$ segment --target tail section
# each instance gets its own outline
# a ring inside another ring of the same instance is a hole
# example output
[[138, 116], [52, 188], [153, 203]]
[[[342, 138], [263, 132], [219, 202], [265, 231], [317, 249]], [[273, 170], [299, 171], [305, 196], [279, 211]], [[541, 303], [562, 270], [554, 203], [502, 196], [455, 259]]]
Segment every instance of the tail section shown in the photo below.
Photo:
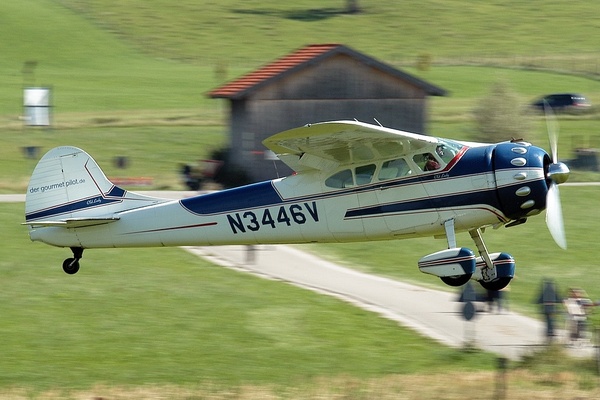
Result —
[[110, 222], [119, 219], [115, 214], [122, 211], [158, 203], [166, 200], [148, 197], [127, 192], [111, 183], [91, 156], [79, 148], [67, 146], [55, 148], [46, 153], [38, 163], [32, 175], [26, 194], [25, 216], [27, 225], [52, 226], [64, 225], [71, 227], [94, 225]]

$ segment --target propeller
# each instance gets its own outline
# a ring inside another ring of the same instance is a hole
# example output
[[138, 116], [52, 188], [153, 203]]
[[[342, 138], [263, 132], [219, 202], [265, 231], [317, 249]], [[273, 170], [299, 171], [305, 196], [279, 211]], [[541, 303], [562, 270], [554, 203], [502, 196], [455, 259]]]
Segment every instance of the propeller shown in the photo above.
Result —
[[563, 249], [567, 248], [566, 238], [564, 228], [561, 204], [559, 192], [557, 184], [551, 184], [548, 191], [546, 203], [546, 223], [551, 235], [558, 246]]
[[552, 237], [559, 247], [566, 249], [567, 245], [558, 185], [565, 182], [568, 178], [570, 173], [569, 169], [565, 164], [558, 161], [558, 127], [554, 113], [548, 103], [544, 101], [544, 108], [550, 146], [552, 161], [547, 170], [547, 177], [549, 185], [546, 202], [546, 223]]

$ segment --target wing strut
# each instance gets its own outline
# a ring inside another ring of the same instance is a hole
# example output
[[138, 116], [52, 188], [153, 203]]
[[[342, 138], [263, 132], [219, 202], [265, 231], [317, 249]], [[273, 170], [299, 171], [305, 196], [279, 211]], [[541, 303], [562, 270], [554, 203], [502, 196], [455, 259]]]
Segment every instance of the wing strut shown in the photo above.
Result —
[[448, 243], [448, 248], [450, 249], [455, 248], [457, 247], [456, 236], [454, 226], [454, 218], [447, 220], [444, 222], [444, 226]]
[[487, 267], [491, 269], [495, 266], [494, 265], [490, 257], [489, 253], [485, 244], [482, 237], [481, 232], [479, 228], [468, 231], [471, 237], [475, 243], [478, 250]]

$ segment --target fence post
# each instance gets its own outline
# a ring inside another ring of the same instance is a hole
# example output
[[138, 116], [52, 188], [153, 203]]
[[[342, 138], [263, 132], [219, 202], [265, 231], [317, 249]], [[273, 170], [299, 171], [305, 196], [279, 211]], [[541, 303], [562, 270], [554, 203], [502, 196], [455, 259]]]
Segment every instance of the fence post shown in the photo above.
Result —
[[499, 357], [497, 366], [498, 370], [496, 377], [496, 387], [495, 400], [502, 400], [506, 399], [506, 379], [507, 359], [503, 357]]

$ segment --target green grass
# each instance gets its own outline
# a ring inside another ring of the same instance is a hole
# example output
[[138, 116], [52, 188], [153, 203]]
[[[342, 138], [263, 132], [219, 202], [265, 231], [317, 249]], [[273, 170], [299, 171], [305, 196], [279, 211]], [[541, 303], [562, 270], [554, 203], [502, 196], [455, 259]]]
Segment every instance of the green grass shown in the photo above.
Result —
[[478, 54], [520, 55], [595, 52], [597, 48], [595, 36], [598, 25], [590, 15], [597, 13], [594, 5], [584, 1], [573, 1], [568, 4], [536, 0], [525, 3], [515, 0], [499, 2], [473, 3], [462, 0], [406, 2], [400, 7], [392, 0], [375, 1], [359, 0], [363, 13], [351, 15], [344, 13], [345, 0], [325, 3], [317, 0], [304, 0], [286, 4], [275, 0], [249, 1], [242, 3], [232, 0], [199, 3], [193, 0], [182, 0], [174, 4], [167, 0], [132, 0], [125, 2], [114, 0], [95, 0], [83, 2], [75, 0], [60, 0], [56, 3], [67, 5], [93, 23], [120, 37], [133, 48], [150, 55], [194, 62], [209, 60], [249, 60], [261, 62], [304, 44], [321, 42], [345, 43], [358, 48], [369, 49], [370, 54], [390, 60], [427, 53], [437, 56], [450, 56]]
[[[170, 126], [119, 127], [98, 127], [66, 129], [15, 131], [4, 132], [3, 145], [0, 151], [0, 168], [4, 171], [0, 175], [0, 193], [24, 193], [31, 174], [39, 158], [45, 152], [58, 145], [73, 145], [87, 150], [97, 161], [108, 177], [153, 177], [153, 187], [165, 189], [184, 189], [179, 172], [181, 164], [192, 164], [209, 157], [211, 152], [223, 146], [225, 138], [223, 126]], [[23, 146], [39, 146], [39, 155], [34, 158], [25, 157]], [[129, 161], [126, 169], [118, 169], [114, 162], [116, 156], [125, 156]]]
[[467, 353], [446, 348], [371, 313], [334, 299], [291, 286], [214, 266], [180, 249], [142, 249], [90, 251], [85, 253], [80, 273], [71, 277], [63, 273], [60, 264], [70, 251], [29, 242], [25, 226], [20, 226], [23, 204], [1, 204], [0, 208], [1, 240], [12, 245], [0, 248], [0, 274], [3, 280], [0, 295], [0, 355], [0, 391], [14, 386], [31, 390], [84, 389], [103, 383], [110, 386], [167, 385], [190, 387], [211, 385], [228, 386], [270, 384], [301, 387], [311, 379], [349, 376], [362, 379], [397, 374], [442, 372], [448, 369], [477, 370], [493, 368], [494, 357], [484, 353]]
[[407, 71], [444, 88], [450, 92], [450, 96], [431, 99], [439, 103], [448, 102], [457, 99], [474, 101], [488, 94], [492, 83], [496, 81], [504, 81], [523, 96], [523, 100], [531, 101], [544, 94], [556, 92], [567, 92], [571, 91], [587, 93], [588, 97], [599, 94], [600, 88], [600, 81], [581, 76], [563, 74], [547, 71], [539, 71], [515, 68], [501, 68], [490, 66], [435, 66], [427, 71], [420, 71], [414, 68], [406, 68]]
[[[22, 146], [38, 146], [44, 151], [61, 144], [78, 145], [92, 154], [109, 176], [153, 176], [156, 188], [180, 188], [178, 165], [202, 158], [226, 141], [226, 103], [206, 98], [206, 91], [308, 43], [344, 43], [368, 55], [400, 67], [450, 91], [451, 96], [431, 99], [431, 134], [464, 140], [473, 137], [472, 111], [496, 80], [506, 80], [526, 103], [541, 94], [563, 91], [583, 92], [594, 104], [600, 104], [598, 69], [596, 3], [587, 1], [557, 2], [515, 0], [483, 4], [457, 0], [408, 2], [399, 7], [396, 1], [358, 1], [365, 11], [355, 15], [343, 14], [343, 0], [327, 5], [315, 0], [285, 3], [268, 0], [240, 2], [229, 0], [214, 2], [151, 0], [34, 0], [0, 2], [0, 70], [3, 80], [0, 102], [2, 141], [0, 148], [0, 193], [23, 193], [36, 160], [23, 157]], [[103, 383], [109, 386], [170, 385], [193, 387], [212, 381], [230, 393], [232, 386], [250, 384], [301, 386], [309, 379], [345, 375], [363, 381], [370, 377], [383, 379], [392, 374], [441, 373], [454, 369], [485, 370], [493, 367], [491, 355], [461, 353], [432, 343], [373, 315], [325, 297], [214, 267], [178, 249], [108, 250], [86, 252], [81, 273], [71, 278], [60, 271], [60, 263], [69, 251], [29, 243], [22, 221], [23, 205], [0, 205], [1, 236], [0, 347], [0, 388], [30, 388], [35, 391], [84, 388]], [[535, 314], [534, 298], [542, 277], [555, 277], [563, 289], [570, 285], [582, 286], [596, 299], [600, 294], [594, 272], [598, 188], [565, 188], [561, 191], [570, 250], [563, 252], [553, 245], [540, 216], [516, 228], [485, 232], [489, 249], [510, 251], [517, 259], [517, 274], [510, 295], [514, 307]], [[429, 239], [320, 247], [316, 251], [333, 254], [376, 273], [432, 284], [438, 280], [418, 273], [415, 262], [423, 255], [445, 247], [445, 242]], [[598, 111], [581, 117], [560, 116], [560, 157], [571, 158], [576, 147], [598, 147]], [[53, 130], [24, 129], [21, 122], [23, 85], [52, 86]], [[545, 145], [544, 121], [539, 118], [524, 138]], [[419, 55], [432, 56], [432, 67], [424, 72], [413, 68]], [[115, 155], [129, 156], [130, 168], [119, 171], [112, 162]], [[598, 173], [573, 173], [574, 180], [598, 180]], [[37, 62], [32, 74], [22, 72], [27, 61]], [[459, 243], [471, 247], [471, 240], [463, 234]], [[535, 68], [550, 69], [554, 72], [531, 71]]]
[[[100, 112], [123, 110], [145, 110], [152, 112], [174, 109], [193, 110], [212, 105], [216, 109], [219, 102], [208, 100], [204, 93], [208, 88], [217, 84], [212, 63], [200, 66], [149, 57], [137, 51], [112, 33], [100, 29], [88, 20], [68, 10], [51, 0], [36, 0], [27, 4], [20, 2], [3, 2], [0, 6], [0, 34], [3, 38], [0, 46], [3, 56], [0, 61], [4, 89], [0, 97], [0, 114], [6, 123], [14, 122], [21, 111], [23, 86], [39, 85], [52, 87], [55, 123], [63, 123], [63, 113]], [[32, 73], [23, 73], [24, 62], [33, 61], [37, 63]]]

